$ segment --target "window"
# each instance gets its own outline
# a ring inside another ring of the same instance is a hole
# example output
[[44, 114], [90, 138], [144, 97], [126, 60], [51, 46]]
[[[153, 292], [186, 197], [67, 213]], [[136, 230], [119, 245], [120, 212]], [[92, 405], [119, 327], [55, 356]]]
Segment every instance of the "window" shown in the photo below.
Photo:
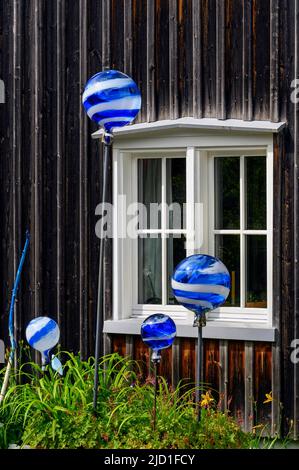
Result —
[[268, 259], [271, 255], [271, 227], [267, 227], [267, 155], [259, 155], [254, 152], [243, 155], [239, 151], [238, 154], [218, 154], [210, 156], [210, 178], [212, 191], [210, 195], [211, 203], [211, 211], [209, 243], [211, 251], [225, 263], [231, 273], [231, 292], [226, 302], [219, 311], [223, 314], [229, 313], [242, 316], [249, 319], [262, 320], [267, 316], [267, 307], [270, 300], [271, 286], [271, 272]]
[[[114, 237], [113, 254], [113, 321], [131, 319], [135, 328], [136, 322], [155, 312], [163, 312], [182, 322], [192, 325], [193, 314], [176, 303], [170, 287], [170, 277], [175, 267], [184, 257], [200, 252], [217, 256], [223, 260], [231, 273], [232, 287], [230, 295], [225, 305], [207, 315], [210, 323], [238, 328], [243, 324], [251, 328], [256, 326], [271, 327], [272, 301], [272, 180], [273, 140], [271, 132], [235, 132], [226, 133], [213, 130], [182, 130], [162, 133], [160, 129], [152, 135], [145, 134], [126, 136], [114, 141], [113, 160], [113, 184], [115, 212], [113, 222]], [[126, 225], [132, 223], [137, 209], [129, 210], [132, 203], [142, 204], [148, 210], [139, 214], [135, 237], [118, 237], [119, 230], [126, 234]], [[171, 205], [180, 207], [180, 216], [170, 209]], [[152, 211], [151, 204], [156, 205], [157, 211]], [[117, 199], [121, 196], [125, 196], [125, 202]], [[143, 124], [144, 128], [152, 124]]]
[[153, 304], [166, 305], [176, 303], [170, 284], [170, 279], [175, 266], [186, 257], [185, 243], [186, 239], [186, 230], [184, 212], [186, 205], [186, 157], [169, 157], [156, 158], [137, 158], [138, 174], [138, 202], [144, 205], [146, 210], [145, 219], [142, 219], [138, 232], [138, 270], [137, 274], [138, 282], [138, 304]]

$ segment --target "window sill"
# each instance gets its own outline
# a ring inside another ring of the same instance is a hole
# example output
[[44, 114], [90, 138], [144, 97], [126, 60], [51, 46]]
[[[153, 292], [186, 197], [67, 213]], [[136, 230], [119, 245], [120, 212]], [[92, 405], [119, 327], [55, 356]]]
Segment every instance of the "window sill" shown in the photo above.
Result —
[[[212, 339], [235, 340], [270, 342], [275, 342], [276, 338], [276, 329], [272, 327], [264, 326], [260, 324], [250, 323], [229, 323], [229, 325], [226, 323], [218, 321], [210, 321], [204, 329], [203, 327], [203, 338]], [[120, 320], [110, 320], [104, 322], [104, 333], [115, 334], [140, 335], [140, 329], [143, 319], [131, 318], [130, 319]], [[182, 321], [176, 321], [177, 331], [177, 336], [182, 337], [197, 338], [197, 329], [193, 327], [191, 322], [180, 320]]]

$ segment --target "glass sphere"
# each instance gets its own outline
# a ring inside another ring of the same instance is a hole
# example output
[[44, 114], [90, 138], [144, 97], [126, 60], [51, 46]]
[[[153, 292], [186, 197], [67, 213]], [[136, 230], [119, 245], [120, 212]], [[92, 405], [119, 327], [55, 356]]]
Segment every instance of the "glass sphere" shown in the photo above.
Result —
[[201, 254], [197, 254], [186, 258], [177, 266], [171, 280], [171, 284], [175, 298], [182, 305], [196, 314], [200, 315], [217, 308], [225, 302], [230, 292], [230, 274], [223, 262], [217, 258], [207, 255]]
[[60, 335], [60, 331], [58, 326], [56, 322], [52, 319], [48, 317], [37, 317], [30, 321], [26, 329], [26, 338], [30, 346], [37, 350], [47, 357], [50, 350], [56, 346], [59, 340]]
[[173, 344], [176, 334], [176, 326], [173, 320], [168, 316], [163, 314], [157, 313], [159, 314], [154, 314], [145, 319], [141, 326], [141, 335], [142, 339], [147, 346], [154, 350], [159, 350], [167, 348]]
[[141, 106], [141, 94], [134, 80], [124, 73], [114, 70], [107, 70], [96, 74], [87, 81], [82, 98], [83, 105], [88, 116], [100, 126], [108, 133], [115, 127], [122, 127], [129, 124], [133, 121], [140, 110]]

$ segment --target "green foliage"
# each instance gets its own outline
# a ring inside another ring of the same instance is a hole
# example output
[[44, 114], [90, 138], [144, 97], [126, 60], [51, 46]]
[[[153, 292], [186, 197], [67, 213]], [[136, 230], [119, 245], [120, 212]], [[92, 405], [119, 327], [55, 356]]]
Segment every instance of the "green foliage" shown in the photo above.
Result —
[[169, 387], [164, 379], [160, 377], [157, 399], [157, 412], [156, 429], [153, 431], [153, 410], [154, 388], [151, 382], [143, 384], [139, 382], [138, 364], [115, 354], [103, 357], [99, 370], [99, 391], [97, 417], [94, 416], [92, 407], [94, 364], [93, 360], [81, 361], [79, 357], [67, 353], [63, 378], [49, 369], [44, 374], [35, 363], [23, 364], [14, 376], [0, 411], [0, 447], [6, 448], [11, 442], [36, 448], [171, 448], [175, 449], [192, 448], [237, 448], [250, 447], [252, 437], [242, 432], [233, 419], [215, 408], [203, 408], [201, 422], [197, 422], [196, 407], [194, 401], [194, 389], [182, 384], [174, 390]]

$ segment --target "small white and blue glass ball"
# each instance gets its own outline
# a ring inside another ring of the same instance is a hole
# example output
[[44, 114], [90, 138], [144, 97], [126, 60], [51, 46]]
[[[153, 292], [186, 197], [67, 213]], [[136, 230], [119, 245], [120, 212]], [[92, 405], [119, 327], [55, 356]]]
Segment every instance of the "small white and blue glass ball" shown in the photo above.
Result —
[[147, 346], [153, 350], [152, 360], [160, 360], [160, 351], [171, 346], [175, 339], [176, 333], [176, 326], [173, 320], [169, 316], [159, 313], [151, 315], [145, 319], [141, 326], [141, 336], [143, 341]]
[[231, 281], [229, 272], [223, 262], [217, 258], [203, 254], [197, 254], [186, 258], [176, 267], [172, 277], [171, 284], [175, 298], [182, 305], [186, 308], [194, 312], [197, 321], [200, 317], [204, 317], [207, 312], [215, 309], [222, 305], [226, 300], [229, 294]]
[[62, 366], [58, 358], [52, 355], [52, 361], [50, 358], [50, 352], [58, 343], [60, 336], [60, 331], [57, 323], [52, 319], [48, 317], [43, 316], [41, 317], [37, 317], [30, 321], [26, 329], [26, 338], [30, 346], [34, 349], [40, 352], [42, 356], [42, 365], [45, 366], [51, 362], [53, 369], [57, 371], [62, 375]]
[[141, 94], [134, 80], [127, 75], [116, 70], [105, 70], [94, 75], [87, 81], [82, 98], [82, 102], [86, 112], [90, 119], [94, 121], [109, 134], [113, 128], [126, 126], [134, 120], [141, 108]]

